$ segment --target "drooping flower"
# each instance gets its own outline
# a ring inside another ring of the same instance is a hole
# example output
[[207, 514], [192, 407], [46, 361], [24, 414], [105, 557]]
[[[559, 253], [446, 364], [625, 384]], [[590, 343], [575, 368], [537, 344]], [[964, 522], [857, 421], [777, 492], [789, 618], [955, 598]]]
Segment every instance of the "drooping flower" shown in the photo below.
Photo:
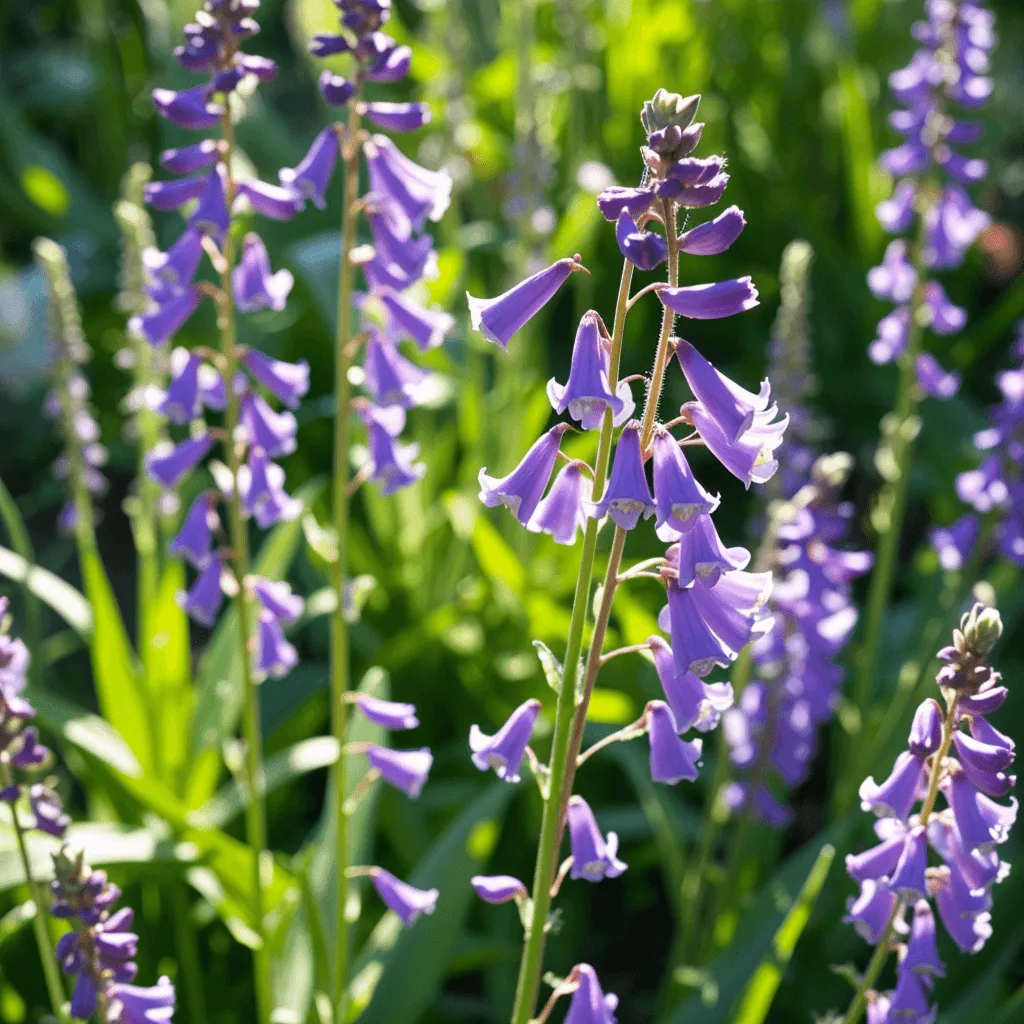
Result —
[[365, 693], [356, 693], [352, 695], [351, 701], [370, 722], [394, 731], [408, 730], [420, 725], [413, 704], [384, 700]]
[[616, 1024], [615, 1011], [618, 1005], [618, 998], [613, 993], [604, 994], [594, 968], [587, 964], [580, 964], [572, 969], [577, 982], [577, 988], [573, 994], [564, 1024]]
[[547, 532], [555, 542], [565, 545], [574, 545], [578, 530], [586, 526], [585, 504], [591, 496], [591, 482], [583, 472], [584, 464], [573, 460], [564, 467], [556, 477], [547, 496], [540, 502], [527, 524], [527, 528], [533, 532]]
[[698, 765], [702, 751], [702, 740], [684, 741], [679, 736], [680, 729], [668, 704], [661, 701], [652, 701], [647, 706], [647, 726], [650, 744], [650, 767], [652, 780], [673, 785], [683, 780], [694, 781], [698, 776]]
[[698, 516], [711, 513], [719, 506], [720, 498], [709, 495], [694, 477], [679, 446], [667, 429], [660, 426], [654, 432], [653, 449], [655, 502], [657, 511], [656, 528], [660, 539], [670, 541], [694, 527]]
[[499, 778], [514, 783], [519, 781], [519, 773], [523, 758], [542, 705], [539, 700], [530, 699], [518, 707], [494, 736], [487, 736], [475, 724], [471, 729], [469, 741], [474, 765], [483, 772], [493, 768]]
[[272, 273], [268, 254], [264, 244], [257, 234], [250, 232], [244, 239], [240, 263], [233, 271], [233, 287], [235, 303], [242, 312], [252, 312], [265, 309], [281, 311], [284, 307], [294, 282], [292, 274], [286, 268]]
[[617, 858], [618, 840], [616, 833], [609, 832], [606, 838], [602, 836], [591, 808], [582, 797], [575, 795], [569, 799], [567, 811], [568, 828], [572, 859], [570, 877], [594, 882], [617, 877], [626, 870], [627, 865]]
[[366, 751], [366, 756], [371, 766], [378, 771], [384, 780], [413, 799], [417, 798], [426, 782], [433, 762], [432, 754], [427, 747], [416, 750], [396, 750], [376, 745], [370, 745]]
[[527, 889], [523, 882], [512, 876], [504, 875], [488, 876], [478, 875], [472, 877], [470, 881], [478, 896], [487, 903], [496, 904], [501, 904], [512, 901], [521, 901], [527, 898]]
[[384, 904], [397, 915], [407, 927], [413, 925], [422, 914], [431, 915], [436, 908], [439, 893], [438, 889], [422, 890], [400, 880], [383, 868], [373, 868], [370, 878]]
[[541, 500], [557, 460], [562, 437], [569, 428], [567, 424], [558, 424], [545, 433], [534, 443], [513, 472], [504, 478], [498, 479], [488, 476], [485, 469], [481, 469], [478, 477], [481, 488], [479, 498], [488, 507], [506, 506], [523, 526], [528, 524]]
[[629, 421], [622, 430], [615, 449], [610, 476], [602, 498], [599, 502], [585, 502], [586, 513], [593, 518], [601, 519], [607, 514], [619, 528], [634, 530], [642, 515], [647, 520], [654, 514], [656, 507], [647, 479], [640, 447], [641, 424], [637, 421]]

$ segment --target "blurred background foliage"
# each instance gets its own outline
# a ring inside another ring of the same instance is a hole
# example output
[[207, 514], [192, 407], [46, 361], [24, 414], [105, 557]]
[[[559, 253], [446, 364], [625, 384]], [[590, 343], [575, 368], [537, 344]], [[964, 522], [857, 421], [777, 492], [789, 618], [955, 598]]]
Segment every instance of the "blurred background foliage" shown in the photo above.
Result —
[[[577, 317], [592, 305], [607, 315], [621, 265], [611, 229], [600, 219], [593, 197], [605, 185], [639, 178], [639, 106], [659, 87], [703, 94], [704, 152], [726, 152], [732, 176], [727, 197], [746, 211], [748, 230], [713, 266], [715, 279], [753, 273], [762, 306], [722, 325], [695, 323], [694, 338], [732, 376], [748, 382], [763, 376], [783, 246], [799, 236], [813, 244], [814, 398], [832, 446], [857, 457], [849, 494], [861, 510], [858, 541], [874, 542], [866, 511], [880, 478], [873, 464], [879, 420], [892, 404], [896, 373], [865, 358], [880, 313], [863, 280], [885, 245], [872, 210], [890, 185], [874, 161], [888, 144], [886, 74], [909, 60], [919, 0], [395, 0], [395, 33], [416, 49], [409, 92], [432, 102], [435, 122], [409, 143], [422, 161], [451, 169], [458, 198], [437, 232], [441, 266], [431, 296], [460, 317], [460, 330], [433, 359], [443, 384], [411, 424], [430, 465], [425, 481], [385, 502], [365, 487], [357, 504], [353, 564], [367, 599], [354, 634], [358, 676], [377, 665], [369, 684], [415, 702], [438, 763], [420, 801], [380, 793], [376, 860], [415, 882], [444, 880], [453, 895], [436, 916], [400, 938], [386, 921], [369, 936], [375, 904], [367, 900], [363, 958], [368, 986], [383, 978], [365, 1020], [494, 1021], [511, 1002], [520, 936], [515, 914], [471, 905], [466, 879], [483, 865], [529, 878], [540, 803], [532, 789], [496, 790], [470, 766], [465, 738], [472, 722], [491, 728], [544, 683], [530, 640], [563, 647], [578, 555], [520, 530], [504, 514], [482, 514], [474, 495], [478, 467], [505, 472], [550, 417], [543, 381], [566, 372]], [[0, 472], [25, 527], [38, 565], [79, 587], [73, 544], [54, 530], [63, 488], [49, 473], [58, 445], [41, 410], [48, 356], [43, 280], [30, 261], [30, 241], [43, 233], [67, 246], [95, 358], [89, 370], [111, 463], [98, 540], [117, 600], [134, 631], [134, 561], [123, 507], [137, 459], [122, 431], [128, 376], [116, 365], [125, 319], [116, 309], [119, 234], [111, 211], [127, 168], [181, 139], [153, 115], [148, 90], [188, 82], [170, 55], [193, 0], [28, 0], [0, 6]], [[947, 290], [970, 311], [969, 327], [938, 353], [966, 379], [954, 401], [925, 404], [895, 604], [887, 620], [875, 693], [881, 736], [872, 770], [888, 770], [915, 702], [893, 699], [928, 622], [955, 623], [925, 531], [960, 514], [952, 480], [975, 460], [970, 439], [996, 395], [992, 374], [1006, 364], [1014, 322], [1024, 314], [1024, 12], [1018, 0], [993, 0], [1000, 35], [982, 150], [992, 167], [979, 199], [995, 222]], [[106, 862], [139, 908], [142, 976], [168, 970], [180, 983], [179, 1022], [248, 1020], [248, 955], [234, 940], [246, 937], [197, 864], [233, 855], [219, 837], [206, 847], [187, 792], [171, 809], [122, 780], [91, 709], [98, 707], [81, 638], [48, 609], [36, 688], [47, 727], [64, 731], [65, 790], [94, 862]], [[847, 998], [829, 965], [864, 959], [865, 947], [838, 922], [852, 887], [841, 869], [842, 854], [865, 840], [865, 821], [830, 821], [829, 794], [846, 769], [826, 735], [815, 773], [795, 798], [796, 818], [786, 835], [756, 834], [727, 876], [710, 863], [714, 911], [685, 961], [681, 1021], [806, 1021]], [[622, 1024], [656, 1019], [683, 877], [700, 821], [704, 784], [657, 793], [646, 779], [642, 749], [620, 748], [589, 766], [581, 782], [603, 825], [619, 832], [631, 870], [614, 885], [566, 887], [549, 965], [591, 961], [620, 1000]], [[248, 342], [312, 365], [313, 389], [300, 414], [299, 450], [285, 462], [290, 484], [310, 496], [310, 512], [271, 554], [304, 594], [323, 593], [323, 475], [330, 467], [332, 324], [340, 210], [337, 188], [327, 208], [263, 230], [275, 263], [291, 267], [298, 282], [286, 311], [247, 318]], [[270, 795], [271, 843], [283, 868], [305, 881], [300, 908], [279, 951], [283, 1001], [305, 1020], [312, 984], [307, 912], [327, 882], [317, 856], [327, 751], [299, 742], [326, 731], [327, 623], [315, 606], [297, 634], [302, 666], [263, 690], [267, 751], [280, 783]], [[264, 179], [295, 163], [326, 118], [305, 43], [334, 19], [329, 0], [264, 0], [254, 49], [279, 61], [281, 75], [250, 102], [237, 132], [242, 150]], [[1018, 871], [996, 891], [995, 940], [975, 959], [953, 956], [939, 995], [942, 1022], [1022, 1021], [1024, 884]], [[462, 293], [495, 294], [537, 265], [579, 251], [588, 267], [503, 358], [467, 329]], [[27, 930], [10, 836], [0, 835], [0, 1020], [33, 1020], [46, 998]], [[629, 721], [657, 690], [653, 668], [622, 658], [605, 668], [591, 709], [594, 732]], [[999, 728], [1024, 736], [1024, 706], [1019, 693], [1024, 589], [1004, 566], [988, 576], [1009, 628], [997, 656], [1012, 691]], [[773, 939], [825, 840], [838, 848], [809, 922]], [[640, 584], [619, 596], [613, 633], [629, 644], [653, 632], [657, 596]], [[723, 536], [756, 545], [757, 499], [726, 480], [718, 523]], [[625, 373], [648, 369], [658, 313], [653, 302], [635, 311], [624, 346]], [[225, 668], [205, 662], [201, 722], [221, 719]], [[212, 811], [221, 837], [241, 835], [229, 785]], [[223, 744], [204, 796], [231, 780], [232, 746]], [[213, 323], [194, 317], [181, 341], [200, 343]], [[712, 777], [719, 734], [708, 747], [704, 779]], [[164, 244], [175, 235], [170, 219], [155, 226]], [[759, 991], [743, 992], [759, 963]], [[210, 637], [191, 637], [197, 658]]]

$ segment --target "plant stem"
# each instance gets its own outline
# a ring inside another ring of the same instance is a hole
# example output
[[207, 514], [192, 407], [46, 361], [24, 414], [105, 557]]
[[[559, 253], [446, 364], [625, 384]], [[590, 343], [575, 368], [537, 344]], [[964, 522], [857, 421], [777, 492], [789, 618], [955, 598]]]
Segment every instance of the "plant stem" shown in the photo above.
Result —
[[[259, 945], [254, 951], [255, 982], [258, 1022], [269, 1024], [272, 1008], [269, 951], [266, 940], [265, 913], [262, 883], [262, 863], [267, 839], [262, 760], [262, 740], [259, 702], [250, 649], [250, 608], [245, 583], [250, 571], [249, 543], [241, 496], [237, 484], [243, 453], [234, 439], [239, 422], [239, 397], [232, 384], [237, 371], [236, 333], [232, 284], [232, 272], [235, 260], [234, 240], [229, 226], [224, 238], [221, 283], [223, 301], [219, 303], [218, 318], [226, 395], [225, 428], [226, 434], [225, 449], [232, 480], [236, 482], [229, 501], [229, 533], [238, 585], [235, 604], [241, 653], [244, 704], [243, 727], [246, 751], [246, 773], [250, 794], [245, 813], [247, 843], [252, 852], [253, 914]], [[235, 139], [229, 109], [222, 116], [222, 136], [225, 142], [226, 200], [230, 210], [236, 193], [231, 167]]]
[[[572, 610], [560, 691], [558, 696], [547, 793], [545, 797], [534, 877], [531, 908], [526, 930], [512, 1017], [513, 1024], [528, 1024], [537, 998], [543, 963], [544, 942], [551, 901], [550, 889], [555, 875], [561, 835], [561, 799], [569, 758], [570, 732], [573, 724], [576, 684], [590, 595], [598, 529], [598, 521], [589, 519], [585, 528]], [[617, 302], [610, 357], [609, 383], [613, 391], [617, 378], [628, 296], [632, 278], [632, 264], [624, 261]], [[596, 459], [594, 493], [598, 495], [603, 488], [612, 446], [612, 417], [609, 410], [603, 420]]]
[[896, 922], [901, 918], [905, 908], [901, 900], [897, 900], [894, 906], [884, 931], [846, 1013], [842, 1019], [841, 1024], [858, 1024], [867, 1004], [869, 990], [873, 987], [881, 973], [889, 953], [889, 945], [894, 933]]
[[[16, 805], [12, 804], [11, 811], [19, 856], [25, 875], [26, 883], [34, 904], [33, 927], [51, 1006], [56, 1017], [62, 1022], [67, 1020], [65, 1009], [66, 996], [55, 953], [46, 922], [46, 909], [49, 905], [49, 899], [44, 888], [35, 878], [28, 855], [24, 832]], [[13, 778], [10, 766], [5, 763], [3, 773], [5, 787], [12, 786]]]
[[348, 932], [345, 918], [350, 884], [346, 871], [348, 856], [347, 758], [343, 749], [347, 737], [348, 707], [345, 696], [350, 687], [349, 636], [344, 597], [348, 568], [350, 496], [348, 492], [350, 449], [351, 389], [349, 373], [352, 363], [352, 301], [354, 266], [349, 257], [355, 241], [360, 148], [355, 143], [361, 120], [357, 110], [360, 88], [356, 75], [357, 92], [350, 109], [347, 133], [342, 143], [344, 170], [344, 201], [341, 228], [335, 358], [335, 390], [336, 404], [334, 438], [332, 509], [338, 556], [332, 567], [332, 586], [338, 602], [331, 618], [331, 728], [341, 751], [333, 766], [330, 791], [333, 795], [336, 832], [336, 861], [337, 895], [333, 983], [336, 1024], [345, 1024], [347, 1009], [348, 955]]

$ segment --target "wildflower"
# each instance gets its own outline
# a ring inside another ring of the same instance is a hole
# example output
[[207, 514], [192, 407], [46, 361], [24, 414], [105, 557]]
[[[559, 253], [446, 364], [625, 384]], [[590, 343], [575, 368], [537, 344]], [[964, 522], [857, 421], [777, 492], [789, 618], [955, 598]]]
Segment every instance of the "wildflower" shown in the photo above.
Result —
[[477, 726], [473, 726], [470, 733], [470, 746], [473, 752], [472, 759], [475, 766], [483, 772], [493, 768], [500, 779], [514, 783], [519, 781], [519, 772], [527, 746], [541, 708], [541, 701], [531, 698], [516, 709], [497, 733], [492, 736], [485, 735]]
[[480, 500], [488, 507], [496, 507], [501, 504], [505, 505], [524, 526], [528, 524], [540, 502], [558, 456], [562, 436], [569, 427], [564, 424], [559, 424], [549, 430], [534, 443], [513, 472], [504, 478], [496, 479], [487, 475], [485, 468], [479, 472]]
[[433, 760], [431, 753], [427, 748], [416, 750], [399, 751], [371, 744], [365, 752], [371, 766], [379, 772], [384, 780], [413, 799], [417, 798], [426, 782]]
[[570, 798], [567, 810], [572, 862], [570, 874], [573, 879], [585, 879], [591, 882], [597, 882], [605, 878], [616, 878], [626, 870], [627, 865], [617, 858], [618, 838], [614, 832], [609, 832], [606, 838], [602, 837], [592, 810], [582, 797], [575, 795]]
[[512, 876], [505, 875], [487, 876], [478, 875], [471, 878], [471, 883], [478, 896], [486, 902], [493, 904], [501, 904], [514, 900], [518, 902], [527, 899], [527, 889], [523, 882]]
[[373, 868], [370, 876], [373, 884], [382, 900], [402, 921], [407, 927], [413, 925], [422, 914], [430, 915], [434, 912], [439, 894], [438, 889], [420, 890], [400, 880], [382, 868]]
[[571, 545], [575, 543], [578, 529], [586, 526], [585, 502], [591, 497], [590, 480], [583, 473], [583, 464], [575, 460], [566, 465], [557, 476], [548, 494], [538, 505], [526, 526], [530, 531], [549, 533], [558, 544]]

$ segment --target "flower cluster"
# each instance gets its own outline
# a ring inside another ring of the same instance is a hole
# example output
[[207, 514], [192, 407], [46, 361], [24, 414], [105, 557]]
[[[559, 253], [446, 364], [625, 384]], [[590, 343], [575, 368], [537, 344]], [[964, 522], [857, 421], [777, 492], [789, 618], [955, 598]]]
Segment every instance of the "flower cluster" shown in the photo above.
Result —
[[165, 1024], [173, 1019], [175, 1007], [175, 990], [169, 978], [161, 977], [155, 986], [141, 987], [135, 985], [138, 936], [130, 931], [135, 913], [130, 907], [114, 908], [122, 894], [102, 870], [95, 870], [85, 863], [83, 853], [72, 854], [65, 848], [54, 855], [55, 878], [51, 885], [53, 896], [52, 914], [57, 918], [71, 923], [74, 929], [62, 936], [57, 947], [57, 956], [65, 973], [75, 979], [70, 1008], [72, 1018], [86, 1021], [96, 1012], [99, 1019], [110, 1024]]
[[[651, 576], [666, 586], [667, 603], [658, 620], [672, 642], [652, 635], [642, 647], [654, 660], [666, 699], [650, 702], [639, 720], [583, 755], [572, 752], [563, 798], [571, 852], [555, 879], [552, 895], [566, 876], [595, 882], [623, 873], [615, 833], [603, 834], [587, 801], [571, 792], [575, 767], [608, 741], [648, 734], [652, 779], [669, 784], [697, 778], [702, 741], [681, 739], [690, 729], [712, 730], [733, 700], [729, 684], [704, 682], [715, 666], [728, 667], [751, 640], [768, 632], [773, 622], [766, 606], [772, 574], [746, 572], [751, 553], [722, 543], [711, 516], [721, 501], [697, 482], [684, 450], [704, 447], [746, 486], [767, 481], [777, 469], [775, 454], [789, 419], [778, 419], [767, 380], [752, 394], [719, 372], [692, 344], [670, 334], [676, 315], [696, 320], [725, 318], [757, 305], [757, 292], [749, 278], [680, 288], [675, 283], [678, 256], [724, 253], [746, 224], [737, 206], [679, 233], [678, 215], [715, 204], [729, 181], [723, 157], [692, 157], [704, 125], [693, 122], [700, 99], [659, 92], [643, 109], [645, 173], [639, 188], [609, 187], [597, 199], [600, 211], [615, 227], [628, 285], [634, 270], [649, 271], [668, 261], [670, 283], [650, 285], [664, 308], [665, 323], [645, 409], [638, 419], [628, 377], [620, 379], [618, 362], [628, 291], [621, 294], [614, 335], [596, 311], [585, 312], [577, 329], [567, 381], [550, 380], [546, 391], [553, 410], [576, 421], [584, 431], [600, 431], [599, 451], [609, 452], [613, 428], [620, 428], [605, 487], [604, 466], [563, 456], [560, 445], [570, 425], [562, 421], [541, 435], [510, 474], [497, 479], [480, 470], [480, 499], [487, 507], [505, 506], [522, 526], [568, 545], [607, 518], [615, 525], [617, 546], [645, 519], [654, 518], [657, 537], [669, 546], [664, 556], [616, 574], [621, 545], [606, 580], [604, 601], [610, 602], [615, 586], [633, 574]], [[493, 300], [468, 297], [473, 327], [502, 348], [555, 294], [572, 273], [585, 270], [578, 255], [558, 261]], [[537, 763], [527, 745], [541, 705], [533, 699], [520, 706], [493, 737], [474, 727], [470, 739], [475, 766], [516, 782], [524, 756]], [[568, 1019], [579, 1024], [611, 1021], [614, 1002], [603, 996], [592, 969], [581, 964], [553, 995], [575, 992]], [[656, 409], [667, 369], [676, 360], [694, 396], [669, 423], [658, 422]], [[481, 876], [473, 880], [478, 894], [489, 903], [515, 900], [526, 914], [526, 886], [510, 876]], [[535, 770], [556, 801], [563, 781]], [[596, 634], [588, 663], [596, 674], [603, 634]], [[688, 432], [681, 440], [672, 431], [684, 424]], [[578, 714], [586, 717], [586, 692]]]
[[769, 507], [759, 561], [780, 575], [768, 602], [777, 626], [752, 647], [756, 677], [744, 687], [737, 705], [724, 713], [723, 731], [740, 778], [730, 784], [723, 794], [726, 806], [753, 814], [777, 828], [789, 821], [789, 812], [769, 783], [770, 772], [789, 790], [806, 779], [821, 725], [829, 718], [844, 674], [835, 660], [856, 625], [857, 615], [850, 592], [850, 581], [871, 568], [871, 554], [841, 550], [855, 512], [851, 503], [840, 500], [840, 491], [852, 467], [852, 458], [841, 453], [816, 458], [815, 446], [821, 431], [805, 401], [810, 373], [809, 339], [807, 335], [808, 275], [812, 253], [806, 243], [794, 242], [785, 251], [781, 272], [783, 301], [776, 321], [771, 350], [771, 375], [778, 396], [785, 394], [790, 422], [786, 443], [779, 452], [780, 470], [774, 482], [777, 498]]
[[366, 84], [397, 82], [408, 73], [412, 52], [381, 30], [390, 17], [390, 0], [334, 0], [340, 12], [340, 32], [317, 35], [309, 49], [317, 57], [349, 53], [355, 66], [350, 78], [324, 71], [320, 77], [320, 93], [329, 105], [349, 111], [348, 123], [325, 128], [297, 168], [281, 170], [281, 183], [320, 206], [337, 157], [339, 143], [351, 171], [352, 193], [346, 200], [356, 204], [354, 173], [359, 152], [365, 160], [370, 191], [357, 202], [368, 223], [372, 243], [341, 255], [361, 267], [367, 290], [352, 297], [359, 311], [360, 341], [364, 345], [363, 382], [369, 397], [354, 404], [367, 433], [369, 459], [363, 471], [387, 495], [418, 480], [426, 470], [417, 460], [419, 447], [398, 442], [408, 409], [422, 403], [429, 394], [429, 375], [402, 354], [399, 344], [410, 341], [421, 353], [438, 347], [455, 326], [451, 315], [422, 306], [416, 291], [421, 282], [436, 275], [436, 256], [430, 236], [423, 232], [428, 221], [439, 221], [449, 203], [453, 183], [445, 171], [430, 171], [407, 158], [386, 135], [362, 130], [362, 120], [392, 132], [410, 132], [423, 126], [431, 119], [427, 104], [363, 100]]
[[958, 391], [959, 375], [945, 372], [932, 353], [919, 351], [911, 336], [926, 327], [939, 336], [958, 332], [966, 322], [966, 312], [952, 303], [937, 280], [923, 278], [923, 272], [955, 268], [990, 219], [973, 206], [964, 186], [979, 182], [987, 173], [986, 161], [966, 157], [952, 147], [974, 142], [982, 135], [979, 123], [956, 120], [948, 109], [951, 103], [973, 110], [982, 106], [992, 91], [992, 80], [986, 77], [989, 54], [995, 43], [993, 15], [976, 0], [926, 0], [926, 19], [915, 23], [914, 34], [921, 44], [908, 66], [890, 75], [890, 89], [903, 108], [890, 115], [890, 123], [907, 141], [881, 154], [880, 165], [898, 179], [891, 197], [876, 208], [879, 221], [887, 232], [901, 236], [916, 230], [921, 242], [898, 239], [889, 244], [883, 262], [869, 273], [868, 284], [877, 298], [893, 302], [897, 307], [878, 324], [878, 336], [868, 350], [873, 362], [884, 364], [905, 356], [912, 359], [921, 390], [936, 398], [946, 399]]
[[[32, 829], [59, 838], [63, 836], [70, 821], [54, 788], [54, 779], [37, 780], [52, 762], [52, 752], [40, 742], [37, 728], [31, 723], [37, 712], [22, 694], [26, 686], [30, 655], [24, 643], [9, 634], [8, 599], [0, 597], [0, 780], [2, 784], [0, 799], [15, 808], [26, 795], [33, 818]], [[17, 828], [25, 829], [25, 823], [16, 817]]]
[[[934, 904], [949, 936], [963, 952], [978, 952], [990, 936], [991, 887], [1005, 877], [1010, 867], [1000, 859], [997, 847], [1005, 841], [1016, 818], [1017, 802], [1000, 803], [1016, 782], [1007, 772], [1014, 759], [1014, 742], [991, 725], [987, 718], [1001, 707], [1008, 693], [987, 660], [1003, 629], [999, 613], [980, 604], [964, 615], [950, 645], [938, 653], [944, 665], [936, 677], [945, 707], [931, 697], [917, 709], [908, 741], [908, 750], [900, 754], [888, 779], [879, 784], [869, 777], [861, 786], [862, 807], [875, 813], [879, 845], [847, 858], [847, 872], [861, 885], [859, 897], [850, 901], [847, 919], [870, 944], [882, 945], [898, 937], [898, 974], [895, 990], [888, 994], [869, 993], [870, 1019], [876, 1024], [921, 1024], [936, 1019], [931, 997], [934, 980], [945, 975], [935, 944]], [[931, 850], [939, 863], [929, 865]], [[940, 794], [946, 806], [935, 808]]]
[[997, 373], [996, 382], [1003, 399], [991, 412], [991, 425], [974, 435], [974, 447], [987, 455], [978, 468], [960, 474], [956, 482], [957, 496], [974, 510], [950, 525], [932, 531], [931, 539], [944, 570], [958, 570], [964, 565], [976, 543], [980, 530], [980, 516], [995, 519], [995, 541], [1001, 556], [1024, 567], [1024, 321], [1020, 322], [1012, 355], [1022, 363], [1016, 368]]
[[64, 442], [64, 452], [53, 465], [54, 476], [68, 482], [69, 496], [58, 517], [58, 527], [65, 532], [72, 533], [80, 526], [90, 526], [95, 516], [91, 500], [105, 493], [108, 484], [101, 470], [107, 460], [107, 450], [100, 441], [100, 431], [90, 400], [91, 387], [81, 368], [91, 359], [91, 351], [83, 332], [80, 313], [64, 248], [49, 239], [39, 238], [32, 244], [36, 261], [45, 278], [48, 294], [48, 331], [54, 354], [51, 373], [52, 387], [45, 399], [44, 411], [57, 425]]

